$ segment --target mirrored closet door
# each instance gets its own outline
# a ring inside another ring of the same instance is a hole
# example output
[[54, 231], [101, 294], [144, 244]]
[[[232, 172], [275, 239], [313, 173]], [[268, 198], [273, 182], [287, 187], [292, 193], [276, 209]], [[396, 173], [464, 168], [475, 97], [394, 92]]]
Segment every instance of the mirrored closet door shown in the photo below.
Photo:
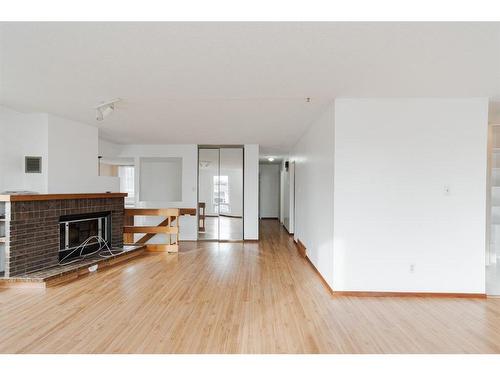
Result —
[[243, 240], [243, 148], [220, 148], [220, 170], [218, 191], [219, 199], [219, 240]]
[[243, 241], [243, 147], [199, 147], [198, 182], [198, 240], [226, 241]]

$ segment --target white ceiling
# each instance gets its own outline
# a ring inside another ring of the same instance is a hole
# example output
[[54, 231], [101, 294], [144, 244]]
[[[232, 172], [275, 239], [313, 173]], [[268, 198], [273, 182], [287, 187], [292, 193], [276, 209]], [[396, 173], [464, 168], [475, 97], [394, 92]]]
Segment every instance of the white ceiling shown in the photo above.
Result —
[[[467, 96], [485, 96], [500, 101], [500, 23], [173, 23], [4, 23], [0, 26], [1, 48], [0, 103], [24, 111], [44, 111], [99, 126], [103, 138], [120, 143], [177, 143], [230, 144], [260, 143], [263, 154], [278, 155], [291, 147], [328, 102], [336, 97]], [[99, 103], [117, 97], [124, 99], [113, 115], [97, 123], [93, 108]], [[305, 97], [313, 98], [306, 104]]]

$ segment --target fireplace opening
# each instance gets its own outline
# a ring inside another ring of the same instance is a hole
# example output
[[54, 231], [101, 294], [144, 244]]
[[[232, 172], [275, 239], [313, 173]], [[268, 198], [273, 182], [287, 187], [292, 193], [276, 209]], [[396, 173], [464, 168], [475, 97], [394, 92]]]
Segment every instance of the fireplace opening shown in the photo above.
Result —
[[[105, 242], [111, 249], [111, 211], [102, 212], [61, 216], [59, 220], [60, 242], [59, 257], [59, 261], [64, 259], [65, 261], [95, 252], [101, 245], [98, 238]], [[87, 241], [84, 247], [76, 251], [74, 251]]]

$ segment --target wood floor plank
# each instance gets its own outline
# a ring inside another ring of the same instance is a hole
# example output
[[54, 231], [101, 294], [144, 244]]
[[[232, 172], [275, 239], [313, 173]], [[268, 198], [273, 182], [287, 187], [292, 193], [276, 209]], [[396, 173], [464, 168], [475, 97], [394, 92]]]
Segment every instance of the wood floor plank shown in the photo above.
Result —
[[20, 289], [0, 289], [0, 353], [500, 353], [500, 299], [369, 297], [332, 297], [309, 264], [299, 253], [291, 238], [276, 221], [266, 220], [261, 223], [261, 241], [257, 243], [223, 243], [181, 242], [178, 254], [153, 253], [68, 283], [44, 290]]

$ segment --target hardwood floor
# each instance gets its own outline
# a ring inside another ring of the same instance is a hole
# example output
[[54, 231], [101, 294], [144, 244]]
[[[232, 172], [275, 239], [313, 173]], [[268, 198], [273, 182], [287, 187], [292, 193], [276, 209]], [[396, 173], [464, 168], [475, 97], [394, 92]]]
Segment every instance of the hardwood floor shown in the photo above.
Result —
[[400, 298], [332, 297], [306, 260], [300, 257], [292, 240], [275, 221], [267, 220], [261, 223], [261, 243], [181, 243], [179, 254], [153, 253], [67, 284], [44, 290], [0, 289], [0, 352], [5, 353], [493, 353], [500, 353], [500, 299]]
[[243, 218], [224, 217], [226, 216], [215, 217], [211, 217], [207, 216], [205, 219], [205, 232], [198, 232], [198, 238], [205, 240], [243, 240]]

